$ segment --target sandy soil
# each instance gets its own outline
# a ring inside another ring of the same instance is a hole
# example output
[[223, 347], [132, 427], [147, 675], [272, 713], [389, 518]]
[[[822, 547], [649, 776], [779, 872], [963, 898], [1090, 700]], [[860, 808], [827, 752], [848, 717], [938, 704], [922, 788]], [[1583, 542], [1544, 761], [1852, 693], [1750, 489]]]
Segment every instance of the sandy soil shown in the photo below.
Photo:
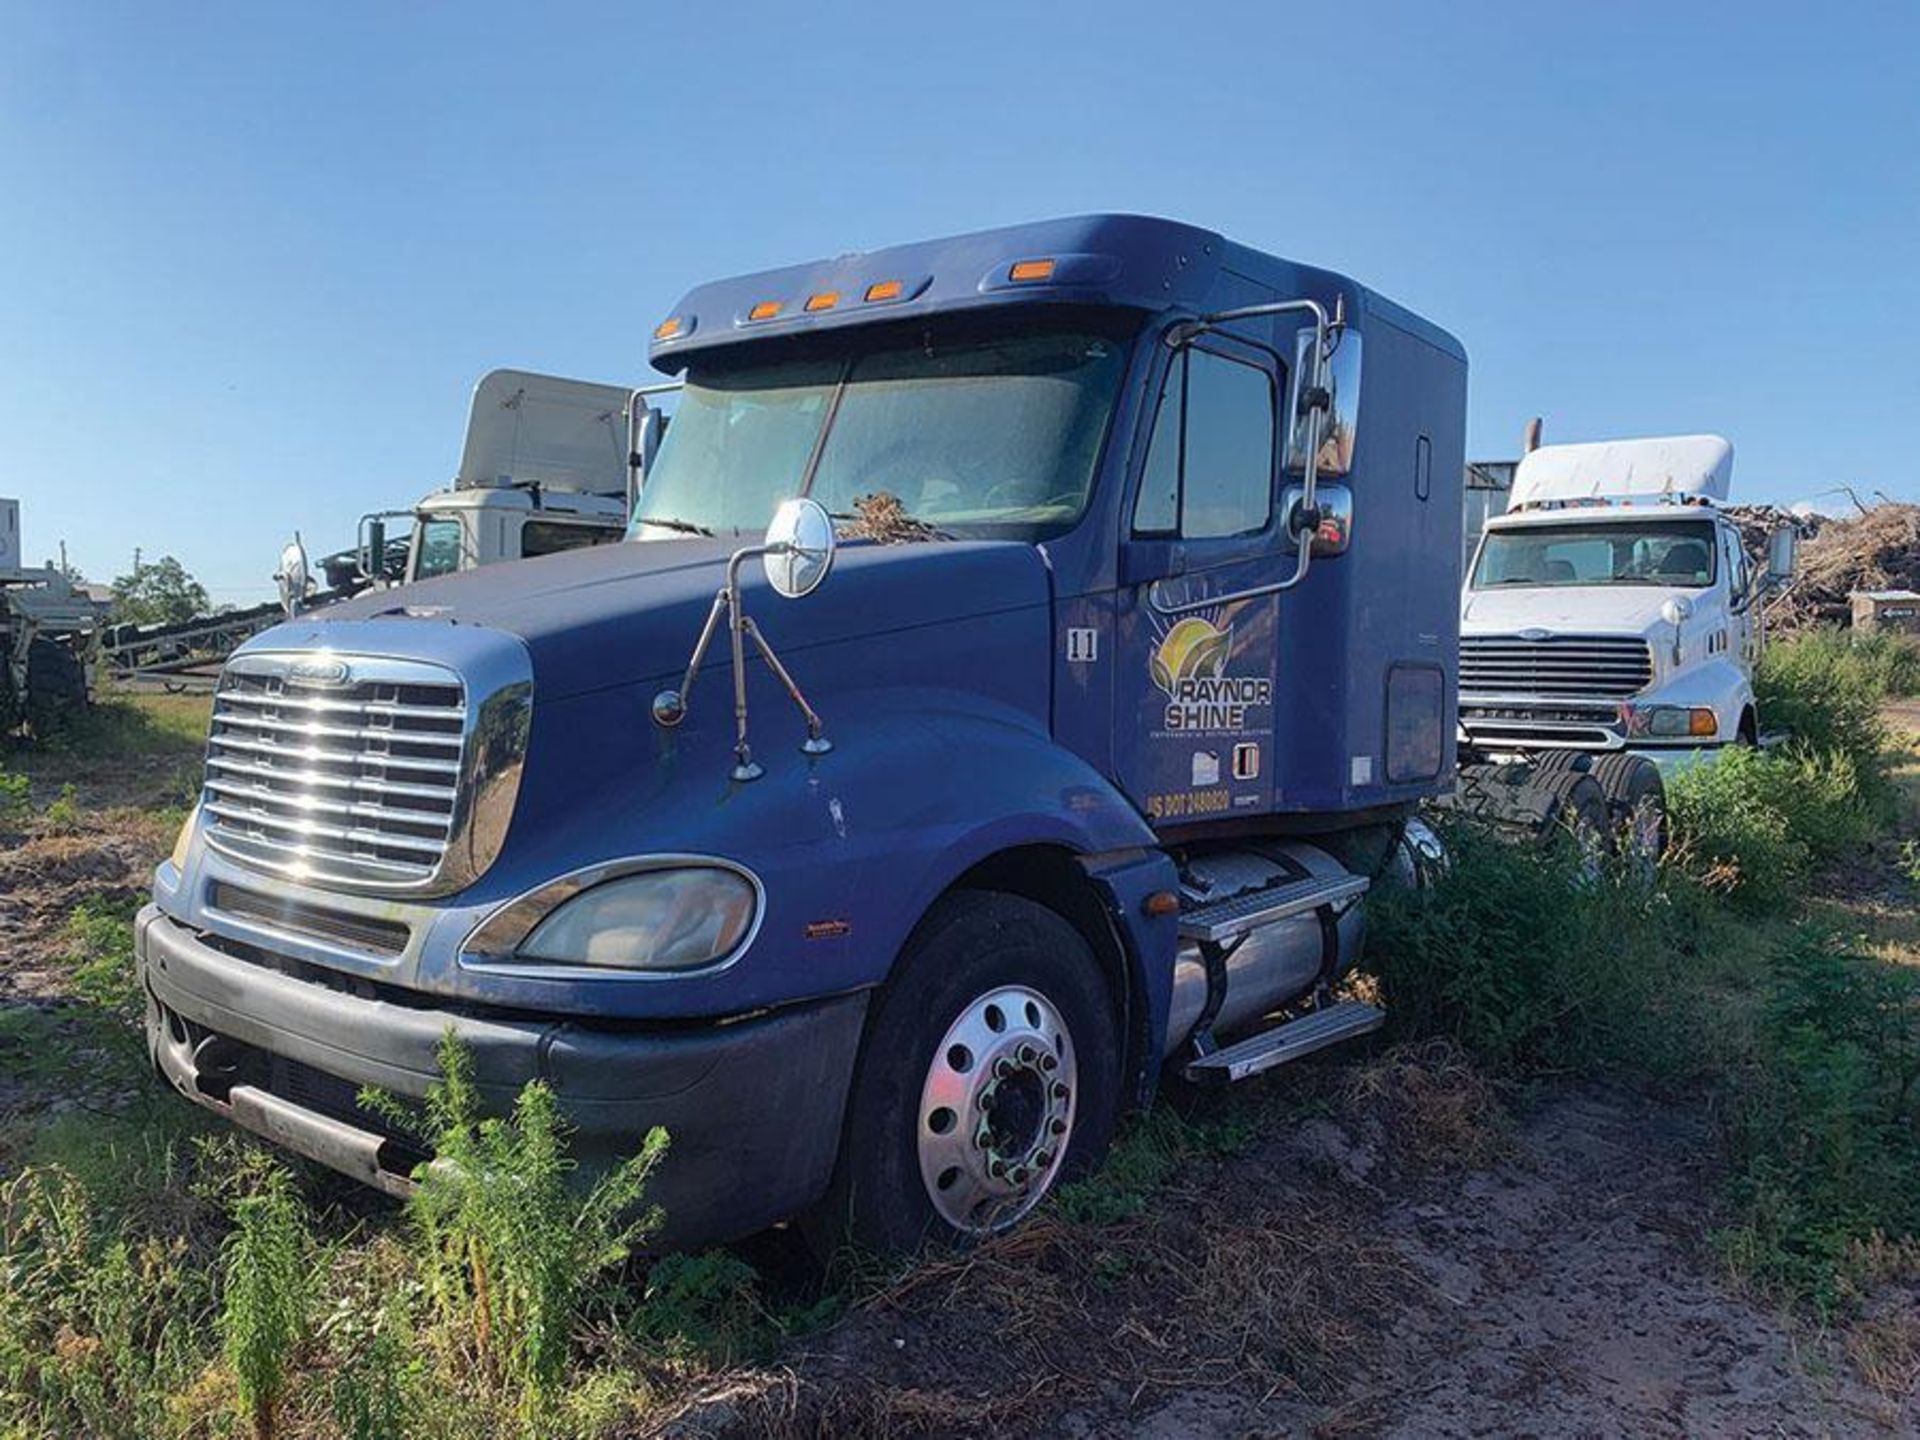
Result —
[[[1855, 1379], [1836, 1345], [1728, 1289], [1704, 1247], [1707, 1137], [1699, 1119], [1624, 1091], [1572, 1088], [1545, 1093], [1506, 1137], [1492, 1163], [1439, 1173], [1400, 1160], [1392, 1132], [1352, 1100], [1243, 1156], [1207, 1162], [1154, 1202], [1152, 1217], [1117, 1243], [1152, 1259], [1126, 1278], [1102, 1286], [1103, 1258], [1069, 1252], [1084, 1235], [1018, 1236], [866, 1310], [772, 1369], [736, 1377], [658, 1431], [678, 1437], [765, 1434], [1033, 1434], [1175, 1440], [1220, 1436], [1822, 1436], [1920, 1433], [1920, 1393], [1890, 1398]], [[1170, 1284], [1162, 1266], [1187, 1272]]]

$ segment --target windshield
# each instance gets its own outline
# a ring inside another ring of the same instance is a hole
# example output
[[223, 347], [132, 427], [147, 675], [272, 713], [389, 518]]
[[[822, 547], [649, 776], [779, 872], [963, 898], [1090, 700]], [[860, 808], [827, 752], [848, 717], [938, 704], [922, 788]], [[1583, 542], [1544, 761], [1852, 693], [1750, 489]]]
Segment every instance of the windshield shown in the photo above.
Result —
[[1699, 589], [1714, 583], [1714, 527], [1712, 521], [1665, 521], [1640, 524], [1620, 522], [1530, 526], [1488, 531], [1475, 568], [1472, 588], [1634, 585]]
[[806, 492], [837, 516], [851, 515], [858, 499], [885, 491], [900, 501], [908, 515], [948, 533], [1036, 539], [1064, 532], [1084, 510], [1125, 363], [1125, 345], [1113, 337], [1079, 329], [1010, 338], [931, 340], [871, 351], [848, 360], [804, 360], [691, 374], [658, 457], [648, 474], [630, 533], [649, 539], [696, 529], [718, 533], [763, 530], [780, 500]]

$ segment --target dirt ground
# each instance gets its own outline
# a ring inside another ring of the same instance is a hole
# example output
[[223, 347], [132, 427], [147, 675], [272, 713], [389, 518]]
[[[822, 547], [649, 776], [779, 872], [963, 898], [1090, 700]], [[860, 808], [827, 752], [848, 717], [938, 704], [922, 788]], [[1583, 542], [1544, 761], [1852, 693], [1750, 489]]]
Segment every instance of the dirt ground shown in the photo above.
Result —
[[1487, 1162], [1446, 1172], [1423, 1164], [1348, 1082], [1343, 1101], [1240, 1155], [1203, 1162], [1155, 1199], [1135, 1228], [1102, 1241], [1123, 1263], [1071, 1253], [1084, 1236], [1044, 1224], [909, 1284], [769, 1369], [734, 1377], [652, 1433], [683, 1437], [850, 1433], [1019, 1434], [1183, 1440], [1231, 1436], [1822, 1436], [1920, 1433], [1920, 1394], [1884, 1395], [1862, 1382], [1839, 1344], [1738, 1294], [1720, 1278], [1705, 1242], [1709, 1144], [1702, 1119], [1637, 1095], [1583, 1086], [1539, 1093]]

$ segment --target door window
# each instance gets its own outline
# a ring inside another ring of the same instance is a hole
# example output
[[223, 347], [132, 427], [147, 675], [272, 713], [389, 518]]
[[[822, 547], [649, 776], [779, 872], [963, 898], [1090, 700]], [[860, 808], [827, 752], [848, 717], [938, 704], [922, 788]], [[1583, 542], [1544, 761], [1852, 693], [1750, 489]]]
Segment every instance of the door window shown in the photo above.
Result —
[[460, 568], [462, 556], [462, 528], [459, 519], [431, 519], [423, 522], [417, 530], [415, 579], [423, 579], [452, 573]]
[[1188, 346], [1171, 365], [1156, 416], [1135, 513], [1135, 533], [1179, 536], [1188, 539], [1220, 538], [1259, 533], [1271, 520], [1275, 429], [1275, 388], [1268, 371], [1209, 350]]
[[1723, 543], [1726, 548], [1728, 568], [1730, 603], [1735, 610], [1744, 607], [1748, 601], [1750, 584], [1749, 568], [1743, 545], [1737, 536], [1730, 531], [1723, 531]]

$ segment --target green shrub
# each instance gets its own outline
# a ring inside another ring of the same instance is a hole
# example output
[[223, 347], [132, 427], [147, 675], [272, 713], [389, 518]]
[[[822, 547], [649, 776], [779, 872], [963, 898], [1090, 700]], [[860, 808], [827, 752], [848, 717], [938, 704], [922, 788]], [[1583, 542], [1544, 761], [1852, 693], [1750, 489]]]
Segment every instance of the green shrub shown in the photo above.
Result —
[[77, 904], [66, 925], [67, 957], [76, 993], [89, 1004], [130, 1016], [138, 1012], [140, 1002], [134, 956], [133, 918], [135, 907], [134, 901], [91, 896]]
[[1877, 753], [1865, 761], [1846, 749], [1813, 749], [1797, 741], [1773, 752], [1734, 746], [1668, 777], [1667, 796], [1673, 843], [1669, 865], [1730, 899], [1737, 908], [1750, 915], [1790, 907], [1816, 864], [1842, 857], [1869, 842], [1882, 826], [1887, 788], [1883, 761]]
[[[1755, 675], [1756, 702], [1766, 727], [1787, 729], [1801, 754], [1845, 754], [1853, 760], [1874, 803], [1883, 804], [1887, 798], [1880, 759], [1889, 739], [1879, 713], [1881, 704], [1898, 687], [1913, 689], [1912, 670], [1920, 666], [1911, 653], [1891, 649], [1892, 642], [1854, 644], [1842, 632], [1824, 631], [1770, 645], [1765, 649]], [[1903, 656], [1897, 664], [1890, 657], [1896, 653]]]
[[[554, 1433], [557, 1398], [568, 1366], [570, 1338], [596, 1282], [659, 1222], [658, 1211], [639, 1211], [647, 1180], [667, 1148], [667, 1134], [656, 1126], [636, 1153], [583, 1191], [569, 1184], [571, 1166], [555, 1096], [543, 1082], [529, 1082], [521, 1092], [510, 1117], [484, 1117], [470, 1053], [449, 1029], [439, 1049], [442, 1078], [429, 1089], [424, 1127], [437, 1162], [418, 1171], [419, 1186], [408, 1202], [427, 1288], [442, 1323], [468, 1338], [485, 1375], [514, 1394], [522, 1433], [534, 1436]], [[361, 1102], [399, 1121], [412, 1118], [389, 1097], [367, 1091]]]
[[30, 812], [30, 780], [24, 775], [0, 770], [0, 820], [17, 821], [24, 819]]
[[242, 1196], [233, 1207], [234, 1228], [223, 1250], [224, 1282], [219, 1324], [224, 1356], [236, 1382], [241, 1412], [255, 1440], [272, 1440], [284, 1396], [292, 1353], [306, 1331], [312, 1305], [310, 1240], [302, 1211], [286, 1170], [276, 1163], [264, 1162], [253, 1192]]
[[1795, 886], [1804, 876], [1812, 860], [1810, 845], [1795, 829], [1790, 809], [1791, 767], [1784, 759], [1747, 747], [1728, 747], [1712, 758], [1668, 777], [1666, 790], [1671, 836], [1669, 864], [1747, 912], [1758, 913], [1792, 904]]
[[1382, 888], [1369, 898], [1368, 960], [1382, 982], [1391, 1023], [1400, 1039], [1447, 1035], [1479, 1061], [1500, 1073], [1527, 1075], [1587, 1069], [1645, 1048], [1645, 1019], [1676, 961], [1665, 939], [1662, 896], [1624, 871], [1591, 878], [1571, 843], [1545, 847], [1511, 843], [1468, 820], [1442, 826], [1450, 863], [1424, 892]]

